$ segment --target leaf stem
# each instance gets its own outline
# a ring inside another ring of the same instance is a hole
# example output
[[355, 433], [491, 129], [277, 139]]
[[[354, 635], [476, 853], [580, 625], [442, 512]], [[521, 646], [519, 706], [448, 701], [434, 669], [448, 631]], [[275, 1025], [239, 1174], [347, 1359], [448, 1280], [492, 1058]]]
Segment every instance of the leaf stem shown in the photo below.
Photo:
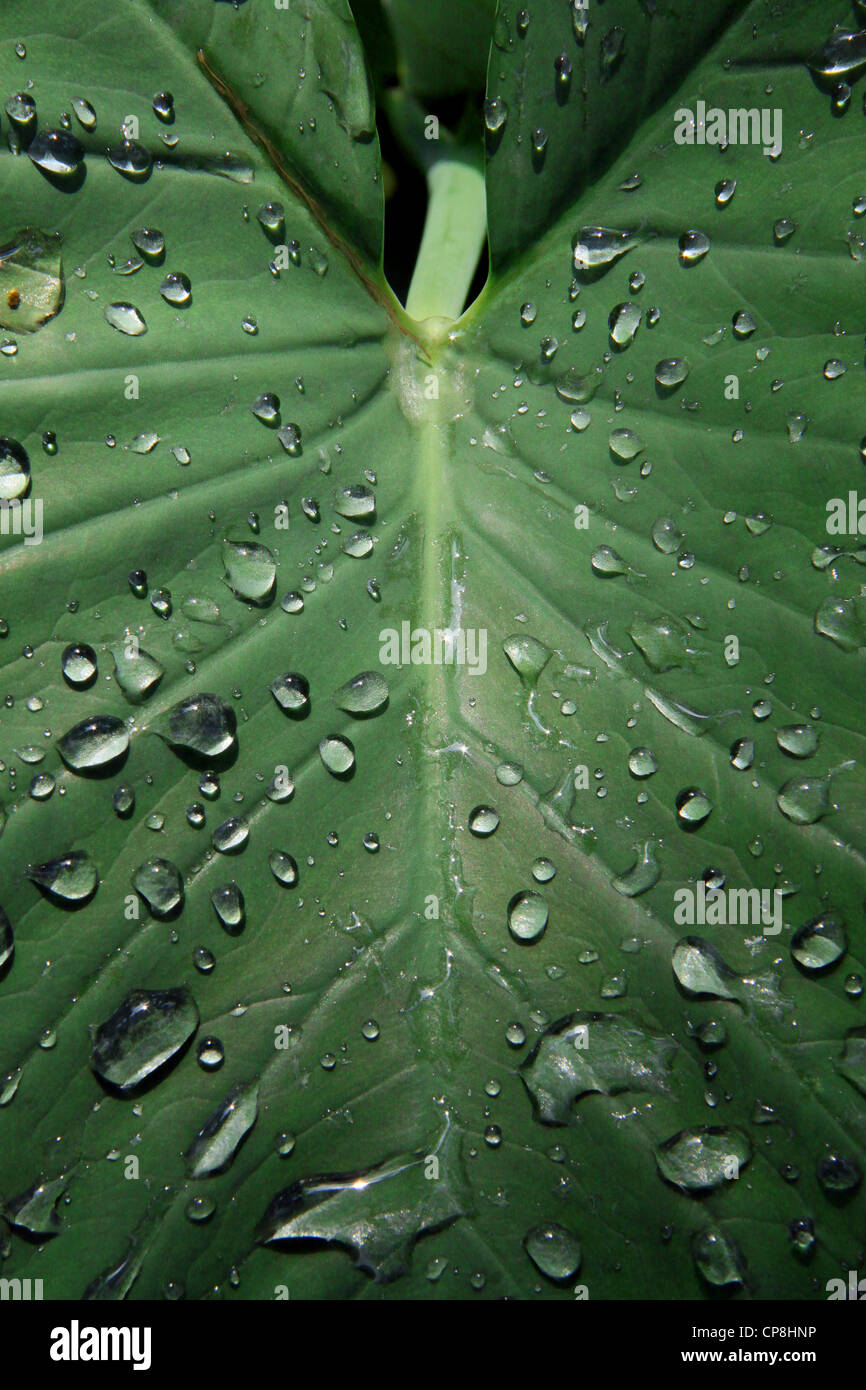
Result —
[[417, 321], [436, 318], [452, 321], [460, 316], [481, 255], [487, 231], [485, 183], [481, 157], [470, 150], [450, 150], [431, 163], [427, 171], [428, 205], [422, 239], [406, 303], [407, 315]]

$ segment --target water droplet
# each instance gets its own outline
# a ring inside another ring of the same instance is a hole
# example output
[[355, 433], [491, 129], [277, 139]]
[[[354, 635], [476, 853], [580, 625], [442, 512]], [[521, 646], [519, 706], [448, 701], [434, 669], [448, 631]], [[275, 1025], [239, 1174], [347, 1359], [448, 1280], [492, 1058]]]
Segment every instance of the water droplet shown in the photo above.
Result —
[[243, 849], [249, 837], [249, 827], [246, 821], [240, 817], [230, 817], [217, 826], [212, 835], [212, 844], [214, 849], [221, 853], [235, 853]]
[[591, 566], [596, 573], [605, 576], [616, 576], [628, 573], [629, 567], [619, 554], [609, 546], [603, 545], [595, 548], [591, 556]]
[[129, 746], [129, 733], [125, 723], [114, 716], [104, 715], [94, 715], [77, 724], [58, 740], [57, 747], [64, 762], [71, 770], [82, 772], [102, 767], [113, 762], [125, 754]]
[[639, 243], [637, 235], [628, 231], [599, 226], [581, 227], [573, 247], [573, 262], [575, 271], [593, 271], [606, 268]]
[[713, 806], [708, 796], [702, 790], [692, 787], [679, 792], [676, 798], [677, 815], [680, 824], [684, 829], [693, 830], [704, 824], [712, 812]]
[[11, 961], [14, 952], [14, 936], [12, 927], [8, 917], [4, 910], [0, 906], [0, 975]]
[[508, 115], [508, 105], [501, 97], [495, 97], [485, 102], [484, 113], [485, 126], [491, 134], [496, 134], [504, 128]]
[[609, 313], [608, 324], [611, 343], [618, 348], [628, 347], [634, 340], [642, 320], [642, 310], [633, 302], [617, 304]]
[[0, 436], [0, 502], [8, 502], [20, 497], [26, 492], [30, 484], [31, 474], [29, 457], [22, 445], [15, 440], [5, 436]]
[[855, 598], [837, 599], [828, 596], [822, 602], [816, 612], [814, 622], [816, 632], [830, 639], [845, 652], [853, 652], [866, 645], [866, 624], [862, 618]]
[[91, 1029], [92, 1046], [91, 1067], [107, 1082], [123, 1091], [130, 1090], [161, 1067], [183, 1047], [196, 1030], [199, 1020], [198, 1008], [186, 987], [154, 991], [137, 990], [129, 993], [115, 1012], [99, 1027]]
[[209, 1117], [193, 1141], [186, 1156], [187, 1170], [192, 1178], [200, 1178], [224, 1171], [231, 1163], [243, 1139], [255, 1123], [258, 1113], [258, 1082], [235, 1087]]
[[269, 856], [269, 866], [275, 878], [285, 886], [292, 887], [297, 884], [299, 876], [297, 863], [291, 855], [285, 852], [274, 850]]
[[831, 915], [825, 914], [811, 920], [797, 931], [791, 941], [791, 954], [802, 968], [811, 972], [823, 971], [838, 961], [848, 948], [847, 934], [843, 923]]
[[215, 889], [211, 894], [211, 901], [221, 925], [232, 935], [236, 934], [242, 930], [245, 923], [245, 906], [243, 894], [236, 882], [230, 882]]
[[574, 1106], [583, 1096], [595, 1093], [611, 1096], [625, 1092], [659, 1093], [668, 1089], [668, 1073], [679, 1045], [672, 1037], [652, 1034], [624, 1014], [606, 1014], [579, 1011], [559, 1020], [545, 1031], [520, 1069], [520, 1074], [533, 1101], [537, 1118], [545, 1125], [563, 1125], [574, 1123]]
[[306, 716], [310, 709], [310, 694], [309, 683], [305, 677], [298, 673], [288, 672], [273, 681], [270, 686], [270, 690], [278, 704], [286, 713], [296, 718]]
[[483, 805], [478, 805], [470, 813], [468, 820], [468, 827], [471, 833], [479, 838], [486, 838], [495, 833], [500, 823], [500, 815], [491, 807]]
[[135, 704], [141, 703], [155, 691], [164, 674], [164, 669], [158, 661], [136, 644], [125, 640], [110, 645], [109, 649], [114, 662], [116, 681], [126, 699]]
[[357, 716], [378, 714], [384, 710], [388, 703], [389, 693], [387, 681], [380, 673], [372, 671], [362, 671], [344, 684], [335, 692], [334, 699], [338, 707]]
[[831, 35], [825, 42], [808, 60], [808, 66], [815, 75], [822, 78], [841, 77], [856, 77], [866, 68], [866, 32], [851, 31], [837, 24]]
[[68, 1176], [64, 1175], [50, 1181], [40, 1179], [23, 1193], [4, 1204], [3, 1214], [13, 1227], [38, 1237], [49, 1237], [57, 1234], [63, 1226], [56, 1205], [68, 1184]]
[[128, 336], [140, 336], [147, 332], [147, 325], [140, 311], [133, 304], [126, 302], [115, 302], [107, 306], [104, 311], [105, 320], [118, 331]]
[[704, 233], [697, 230], [689, 230], [681, 235], [679, 239], [679, 255], [680, 263], [685, 266], [692, 266], [700, 262], [707, 254], [711, 248], [711, 239]]
[[165, 256], [165, 239], [163, 234], [159, 229], [143, 227], [133, 231], [130, 235], [133, 244], [145, 260], [152, 264], [159, 264]]
[[778, 729], [776, 733], [777, 744], [782, 751], [795, 758], [808, 758], [815, 753], [819, 745], [819, 732], [813, 725], [787, 725]]
[[217, 1038], [209, 1036], [200, 1041], [197, 1046], [197, 1059], [200, 1066], [207, 1071], [217, 1070], [223, 1064], [225, 1053], [223, 1043]]
[[323, 737], [320, 741], [318, 747], [321, 759], [325, 767], [334, 775], [340, 777], [347, 776], [355, 767], [355, 751], [351, 741], [341, 736], [333, 734]]
[[632, 430], [625, 428], [620, 428], [611, 432], [609, 439], [609, 447], [615, 461], [626, 463], [631, 461], [646, 448], [644, 440]]
[[146, 903], [153, 914], [158, 917], [165, 917], [175, 912], [184, 901], [184, 891], [182, 875], [177, 867], [171, 861], [161, 858], [155, 858], [142, 863], [136, 870], [132, 878], [133, 886]]
[[714, 1189], [733, 1179], [752, 1157], [752, 1143], [744, 1132], [724, 1127], [703, 1126], [681, 1131], [659, 1145], [656, 1151], [656, 1161], [660, 1173], [669, 1182], [684, 1191], [701, 1191]]
[[692, 1240], [692, 1258], [699, 1274], [711, 1286], [720, 1288], [743, 1284], [745, 1279], [745, 1262], [738, 1247], [731, 1237], [714, 1228], [696, 1234]]
[[268, 603], [272, 595], [275, 581], [276, 567], [273, 555], [267, 547], [256, 542], [240, 542], [224, 541], [222, 552], [226, 581], [237, 598], [261, 606]]
[[829, 792], [830, 782], [829, 778], [800, 777], [789, 780], [779, 791], [776, 798], [777, 806], [784, 816], [795, 824], [803, 825], [812, 824], [821, 819], [830, 809]]
[[524, 891], [514, 895], [509, 902], [507, 911], [508, 927], [514, 939], [523, 942], [533, 942], [540, 938], [547, 926], [549, 915], [548, 904], [542, 896], [530, 891]]
[[825, 1192], [836, 1194], [852, 1192], [858, 1188], [862, 1180], [862, 1172], [859, 1165], [855, 1159], [835, 1152], [831, 1152], [820, 1159], [817, 1168], [818, 1181]]
[[155, 731], [174, 747], [207, 757], [216, 757], [235, 746], [236, 718], [233, 710], [219, 697], [213, 694], [197, 694], [188, 697], [169, 709], [154, 726]]
[[[656, 884], [661, 876], [661, 868], [654, 855], [653, 842], [648, 840], [644, 844], [633, 867], [624, 874], [613, 879], [611, 884], [617, 892], [624, 896], [632, 898], [638, 896]], [[642, 752], [649, 750], [636, 750]]]
[[657, 362], [655, 370], [655, 379], [659, 387], [666, 390], [673, 390], [685, 382], [689, 374], [689, 365], [685, 359], [677, 358], [669, 358]]
[[191, 283], [188, 276], [182, 273], [173, 272], [166, 275], [159, 286], [160, 293], [166, 302], [176, 307], [186, 307], [191, 301]]
[[524, 1248], [538, 1271], [556, 1283], [565, 1283], [574, 1277], [580, 1269], [582, 1255], [580, 1243], [572, 1233], [556, 1223], [551, 1223], [545, 1226], [534, 1227], [524, 1238]]
[[80, 171], [84, 161], [84, 149], [80, 142], [67, 131], [49, 130], [37, 134], [28, 147], [27, 153], [34, 164], [47, 173], [63, 179], [75, 177]]

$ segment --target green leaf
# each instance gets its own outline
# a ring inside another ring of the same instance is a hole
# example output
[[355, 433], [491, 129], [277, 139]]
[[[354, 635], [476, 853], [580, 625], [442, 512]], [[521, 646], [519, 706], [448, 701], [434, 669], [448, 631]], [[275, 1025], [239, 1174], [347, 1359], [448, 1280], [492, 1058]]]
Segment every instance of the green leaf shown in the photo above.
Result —
[[[492, 278], [459, 318], [480, 238], [478, 163], [444, 140], [413, 287], [420, 321], [396, 303], [381, 270], [381, 167], [360, 43], [344, 0], [276, 7], [110, 1], [98, 27], [77, 0], [37, 25], [23, 0], [3, 7], [2, 91], [33, 96], [36, 128], [6, 123], [3, 244], [60, 236], [64, 296], [41, 326], [31, 319], [45, 266], [20, 283], [25, 330], [4, 329], [2, 497], [0, 599], [3, 664], [0, 967], [0, 1187], [5, 1278], [43, 1278], [46, 1298], [574, 1298], [824, 1298], [827, 1280], [862, 1262], [864, 777], [861, 702], [866, 625], [860, 532], [828, 533], [828, 502], [856, 493], [862, 474], [862, 272], [859, 87], [846, 112], [820, 54], [849, 5], [707, 4], [698, 22], [677, 3], [592, 6], [582, 46], [566, 2], [499, 6], [486, 97], [509, 107], [496, 139], [485, 135]], [[783, 112], [783, 146], [678, 144], [675, 132], [696, 105]], [[748, 915], [735, 924], [687, 919], [687, 895]], [[480, 24], [458, 38], [461, 91], [473, 84]], [[420, 32], [432, 54], [457, 11], [432, 7]], [[104, 153], [134, 116], [140, 149]], [[557, 100], [555, 60], [566, 52], [573, 75]], [[408, 86], [442, 94], [433, 66]]]
[[420, 98], [439, 99], [484, 89], [487, 58], [496, 9], [495, 0], [439, 0], [433, 9], [414, 4], [412, 0], [382, 0], [398, 55], [397, 68], [406, 90]]

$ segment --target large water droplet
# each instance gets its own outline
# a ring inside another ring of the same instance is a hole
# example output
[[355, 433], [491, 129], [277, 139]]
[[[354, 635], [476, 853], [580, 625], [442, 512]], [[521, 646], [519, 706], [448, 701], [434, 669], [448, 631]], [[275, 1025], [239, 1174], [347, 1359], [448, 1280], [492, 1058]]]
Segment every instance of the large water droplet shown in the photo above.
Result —
[[156, 917], [165, 917], [174, 912], [184, 901], [184, 889], [182, 876], [179, 869], [171, 861], [161, 858], [154, 858], [140, 865], [135, 872], [132, 879], [133, 885]]
[[60, 130], [47, 130], [39, 133], [28, 146], [27, 153], [34, 164], [47, 173], [62, 179], [74, 177], [81, 169], [84, 159], [84, 148], [78, 140], [68, 132]]
[[274, 556], [268, 548], [256, 542], [240, 542], [224, 541], [222, 553], [226, 580], [235, 597], [260, 606], [268, 603], [273, 593], [276, 571]]
[[101, 1025], [91, 1028], [91, 1067], [107, 1082], [123, 1091], [133, 1088], [161, 1067], [183, 1047], [196, 1030], [199, 1020], [198, 1009], [187, 988], [182, 987], [155, 991], [136, 990], [129, 993], [115, 1012]]
[[673, 1037], [652, 1034], [623, 1014], [605, 1014], [580, 1011], [560, 1020], [545, 1031], [520, 1069], [521, 1076], [533, 1100], [538, 1120], [545, 1124], [566, 1125], [574, 1121], [574, 1105], [582, 1096], [592, 1093], [615, 1095], [625, 1091], [660, 1092], [667, 1090], [667, 1075], [679, 1046]]
[[726, 1127], [702, 1126], [681, 1131], [659, 1145], [656, 1151], [656, 1160], [659, 1171], [666, 1180], [682, 1190], [689, 1192], [711, 1190], [737, 1178], [741, 1169], [748, 1163], [752, 1156], [752, 1143], [744, 1132]]
[[74, 771], [84, 772], [102, 767], [117, 760], [129, 749], [129, 732], [124, 722], [115, 716], [105, 715], [94, 715], [75, 725], [57, 741], [58, 750], [65, 764]]
[[158, 722], [157, 732], [173, 746], [207, 757], [216, 757], [234, 746], [237, 721], [234, 711], [219, 696], [204, 693], [190, 696], [167, 711]]
[[95, 865], [85, 851], [73, 851], [65, 855], [38, 865], [29, 864], [24, 871], [27, 878], [41, 886], [52, 897], [67, 901], [80, 901], [89, 897], [95, 892], [98, 882], [98, 873]]

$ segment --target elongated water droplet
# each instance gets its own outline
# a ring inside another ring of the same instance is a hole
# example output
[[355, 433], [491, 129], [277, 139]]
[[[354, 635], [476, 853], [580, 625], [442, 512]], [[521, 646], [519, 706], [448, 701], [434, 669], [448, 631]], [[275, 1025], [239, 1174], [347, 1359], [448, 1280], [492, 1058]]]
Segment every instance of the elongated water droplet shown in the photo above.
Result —
[[646, 891], [657, 883], [661, 875], [661, 868], [654, 854], [654, 846], [652, 841], [645, 841], [638, 858], [630, 870], [612, 880], [612, 885], [617, 892], [624, 896], [633, 898]]
[[628, 231], [599, 226], [581, 227], [574, 242], [573, 253], [574, 270], [579, 271], [590, 271], [607, 268], [637, 244], [639, 239], [636, 234]]
[[200, 1178], [224, 1171], [231, 1163], [244, 1137], [255, 1123], [258, 1112], [258, 1082], [235, 1087], [209, 1117], [194, 1139], [186, 1156], [188, 1173], [194, 1178]]
[[216, 827], [211, 838], [214, 849], [221, 853], [235, 853], [244, 848], [249, 837], [249, 825], [242, 817], [230, 817]]
[[286, 852], [274, 850], [269, 856], [269, 866], [275, 878], [284, 886], [293, 887], [298, 881], [298, 867], [294, 858]]
[[658, 1093], [668, 1090], [668, 1073], [679, 1047], [674, 1037], [652, 1034], [624, 1014], [609, 1014], [578, 1011], [556, 1022], [545, 1031], [520, 1069], [520, 1074], [532, 1098], [537, 1118], [546, 1125], [565, 1125], [575, 1122], [574, 1106], [584, 1096], [595, 1092], [611, 1096], [626, 1092]]
[[217, 916], [222, 926], [231, 934], [236, 934], [242, 930], [245, 923], [245, 904], [243, 894], [236, 882], [230, 882], [214, 890], [211, 894], [211, 901]]
[[148, 698], [156, 689], [164, 674], [164, 668], [156, 659], [137, 645], [126, 641], [121, 641], [110, 645], [110, 650], [115, 664], [115, 679], [124, 696], [132, 703], [137, 704]]
[[68, 1175], [62, 1175], [53, 1180], [40, 1179], [24, 1192], [3, 1205], [4, 1217], [16, 1228], [38, 1237], [49, 1237], [57, 1234], [63, 1227], [56, 1205], [69, 1182]]

